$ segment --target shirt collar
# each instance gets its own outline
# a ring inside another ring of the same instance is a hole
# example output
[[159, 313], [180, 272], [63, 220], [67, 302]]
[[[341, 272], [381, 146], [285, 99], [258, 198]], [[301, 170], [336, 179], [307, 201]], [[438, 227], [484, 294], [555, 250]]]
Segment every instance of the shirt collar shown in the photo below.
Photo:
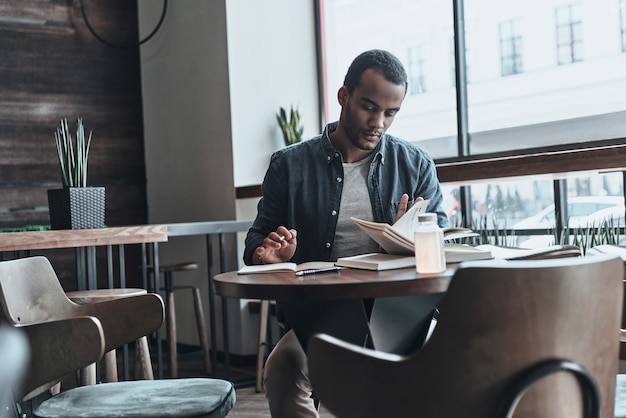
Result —
[[[322, 143], [324, 152], [326, 156], [327, 162], [330, 163], [335, 155], [338, 151], [334, 148], [330, 139], [329, 134], [333, 132], [337, 129], [338, 125], [337, 121], [327, 124], [323, 131], [322, 136], [323, 140]], [[374, 158], [379, 160], [384, 165], [384, 158], [386, 142], [386, 132], [382, 137], [376, 150]]]

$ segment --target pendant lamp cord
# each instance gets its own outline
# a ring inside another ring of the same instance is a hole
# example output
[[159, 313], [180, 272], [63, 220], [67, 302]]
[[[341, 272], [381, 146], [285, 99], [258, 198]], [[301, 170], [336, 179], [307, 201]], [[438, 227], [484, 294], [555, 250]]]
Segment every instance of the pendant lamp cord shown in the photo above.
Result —
[[83, 19], [87, 27], [94, 37], [105, 45], [116, 48], [123, 48], [125, 49], [136, 48], [143, 44], [152, 38], [157, 32], [160, 28], [163, 22], [166, 15], [167, 10], [168, 0], [163, 0], [163, 6], [161, 15], [159, 20], [157, 24], [151, 33], [137, 43], [129, 44], [122, 44], [111, 42], [103, 38], [95, 32], [95, 31], [88, 20], [83, 2], [83, 0], [80, 0], [81, 11]]

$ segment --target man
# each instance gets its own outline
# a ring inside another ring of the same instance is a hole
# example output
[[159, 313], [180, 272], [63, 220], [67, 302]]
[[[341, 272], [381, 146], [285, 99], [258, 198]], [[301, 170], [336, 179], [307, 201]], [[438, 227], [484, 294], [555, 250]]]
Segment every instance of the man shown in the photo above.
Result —
[[[399, 111], [407, 91], [407, 74], [400, 61], [391, 53], [381, 50], [369, 50], [354, 59], [338, 92], [338, 99], [341, 109], [339, 121], [326, 126], [322, 135], [278, 151], [273, 154], [262, 186], [263, 196], [258, 205], [258, 214], [246, 238], [244, 260], [245, 264], [261, 264], [282, 262], [333, 261], [340, 257], [379, 251], [379, 246], [351, 221], [351, 217], [393, 224], [416, 200], [429, 199], [428, 211], [437, 213], [439, 226], [448, 226], [448, 219], [441, 205], [443, 199], [434, 163], [426, 153], [415, 145], [385, 133]], [[280, 340], [267, 360], [264, 376], [264, 381], [272, 418], [318, 417], [311, 396], [312, 390], [308, 377], [306, 356], [293, 331], [289, 331]]]

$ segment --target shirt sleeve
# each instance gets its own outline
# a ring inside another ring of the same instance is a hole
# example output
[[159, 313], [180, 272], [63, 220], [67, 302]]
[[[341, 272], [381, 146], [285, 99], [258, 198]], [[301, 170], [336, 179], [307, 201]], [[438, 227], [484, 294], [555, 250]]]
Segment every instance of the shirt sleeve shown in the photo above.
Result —
[[270, 232], [274, 231], [281, 225], [287, 225], [287, 181], [281, 173], [286, 172], [280, 168], [281, 162], [279, 153], [275, 153], [272, 157], [269, 166], [262, 184], [262, 196], [257, 206], [257, 215], [253, 223], [247, 234], [245, 241], [244, 256], [243, 260], [246, 265], [252, 264], [252, 256], [255, 249], [261, 245]]
[[420, 180], [418, 188], [414, 198], [421, 197], [430, 201], [426, 211], [436, 213], [438, 218], [438, 224], [441, 228], [450, 226], [448, 217], [442, 206], [443, 202], [443, 195], [436, 171], [436, 167], [433, 160], [428, 158], [426, 162], [421, 165], [422, 169], [420, 175]]

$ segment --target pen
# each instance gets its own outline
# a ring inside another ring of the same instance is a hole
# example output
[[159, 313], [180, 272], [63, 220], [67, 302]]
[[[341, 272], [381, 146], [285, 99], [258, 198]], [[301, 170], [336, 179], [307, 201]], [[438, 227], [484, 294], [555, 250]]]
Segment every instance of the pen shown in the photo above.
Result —
[[331, 266], [329, 267], [322, 268], [316, 269], [308, 269], [297, 271], [295, 274], [298, 276], [308, 275], [313, 274], [325, 272], [337, 271], [341, 268], [337, 266]]

